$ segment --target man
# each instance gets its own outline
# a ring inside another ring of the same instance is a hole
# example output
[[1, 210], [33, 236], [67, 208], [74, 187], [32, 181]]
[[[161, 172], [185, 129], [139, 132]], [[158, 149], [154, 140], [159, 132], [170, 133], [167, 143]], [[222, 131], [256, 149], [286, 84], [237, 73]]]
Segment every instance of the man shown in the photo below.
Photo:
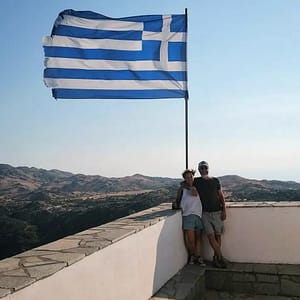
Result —
[[203, 211], [202, 215], [202, 219], [204, 226], [205, 231], [207, 235], [209, 242], [214, 251], [214, 255], [213, 260], [214, 265], [219, 268], [225, 268], [227, 267], [225, 259], [223, 257], [221, 250], [221, 236], [224, 230], [224, 226], [223, 222], [226, 218], [226, 210], [224, 197], [219, 180], [214, 177], [209, 177], [208, 174], [209, 167], [207, 162], [201, 161], [198, 165], [198, 169], [201, 176], [194, 179], [194, 185], [200, 197], [202, 204]]

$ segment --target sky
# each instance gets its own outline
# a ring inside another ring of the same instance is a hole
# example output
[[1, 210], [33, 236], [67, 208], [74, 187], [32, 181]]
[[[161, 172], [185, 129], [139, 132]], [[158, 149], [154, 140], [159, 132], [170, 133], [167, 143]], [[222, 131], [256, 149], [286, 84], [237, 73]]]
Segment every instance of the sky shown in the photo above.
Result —
[[233, 174], [252, 179], [270, 179], [300, 181], [300, 17], [300, 1], [296, 0], [150, 0], [63, 0], [42, 1], [38, 0], [9, 0], [0, 2], [1, 69], [0, 76], [0, 163], [48, 169], [56, 169], [77, 173], [110, 177], [121, 177], [138, 173], [142, 175], [179, 178], [185, 167], [185, 99], [143, 100], [56, 100], [51, 97], [51, 90], [43, 84], [44, 56], [41, 39], [51, 33], [52, 26], [59, 12], [65, 9], [90, 10], [112, 17], [122, 17], [152, 14], [181, 14], [188, 8], [188, 77], [189, 99], [189, 168], [196, 169], [199, 161], [206, 160], [210, 165], [210, 174], [216, 176]]

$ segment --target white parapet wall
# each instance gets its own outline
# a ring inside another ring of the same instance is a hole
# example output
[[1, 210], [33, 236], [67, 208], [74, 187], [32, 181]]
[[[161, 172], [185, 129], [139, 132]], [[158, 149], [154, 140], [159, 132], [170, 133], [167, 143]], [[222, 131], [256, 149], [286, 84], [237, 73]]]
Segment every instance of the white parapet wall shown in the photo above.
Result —
[[[224, 256], [229, 260], [235, 262], [266, 263], [300, 264], [300, 239], [298, 238], [300, 226], [300, 201], [298, 202], [238, 202], [234, 203], [230, 202], [227, 203], [227, 218], [225, 222], [225, 231], [222, 240], [222, 248]], [[204, 237], [204, 249], [206, 259], [211, 260], [213, 254], [208, 244], [206, 237]]]
[[[114, 300], [118, 299], [143, 300], [149, 299], [156, 292], [174, 275], [186, 264], [187, 258], [181, 226], [181, 211], [171, 211], [169, 203], [158, 206], [76, 234], [0, 261], [0, 300], [83, 300]], [[227, 218], [225, 222], [225, 231], [222, 241], [222, 248], [225, 257], [234, 262], [300, 264], [300, 241], [297, 237], [300, 226], [300, 202], [255, 202], [251, 203], [227, 203]], [[212, 252], [204, 235], [203, 240], [204, 257], [211, 261]]]
[[[97, 300], [111, 300], [122, 299], [139, 300], [148, 299], [157, 291], [186, 264], [187, 257], [182, 236], [180, 211], [170, 211], [170, 205], [164, 205], [109, 223], [43, 246], [33, 250], [26, 255], [22, 255], [10, 258], [14, 260], [19, 259], [19, 263], [13, 262], [13, 266], [5, 274], [6, 280], [13, 279], [19, 274], [21, 279], [29, 273], [31, 279], [38, 279], [38, 267], [42, 273], [42, 268], [48, 268], [55, 265], [66, 263], [66, 267], [62, 267], [56, 272], [45, 278], [26, 283], [26, 287], [8, 294], [2, 299], [9, 300], [72, 300]], [[78, 249], [85, 249], [95, 247], [95, 245], [103, 245], [104, 240], [112, 242], [107, 243], [105, 247], [89, 255], [72, 256], [75, 252], [74, 242]], [[1, 277], [0, 284], [1, 289], [13, 288], [8, 283], [6, 287], [1, 286]], [[30, 267], [30, 263], [35, 265], [34, 273]], [[10, 262], [5, 259], [7, 267]], [[54, 260], [46, 262], [50, 257]]]

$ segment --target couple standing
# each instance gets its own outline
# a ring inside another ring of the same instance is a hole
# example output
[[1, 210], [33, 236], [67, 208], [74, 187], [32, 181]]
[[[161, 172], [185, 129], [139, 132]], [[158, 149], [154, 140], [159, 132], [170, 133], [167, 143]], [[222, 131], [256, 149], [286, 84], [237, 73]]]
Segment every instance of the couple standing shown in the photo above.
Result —
[[182, 223], [186, 245], [189, 253], [189, 263], [192, 264], [196, 263], [205, 266], [201, 253], [201, 246], [202, 230], [204, 229], [207, 235], [210, 244], [214, 251], [213, 264], [219, 268], [226, 268], [226, 263], [221, 251], [221, 235], [223, 232], [224, 227], [223, 222], [226, 218], [226, 210], [224, 197], [219, 180], [217, 178], [208, 176], [208, 171], [209, 167], [207, 162], [201, 161], [198, 165], [198, 169], [200, 173], [201, 177], [194, 178], [195, 170], [185, 170], [182, 175], [184, 179], [177, 193], [176, 206], [182, 208]]

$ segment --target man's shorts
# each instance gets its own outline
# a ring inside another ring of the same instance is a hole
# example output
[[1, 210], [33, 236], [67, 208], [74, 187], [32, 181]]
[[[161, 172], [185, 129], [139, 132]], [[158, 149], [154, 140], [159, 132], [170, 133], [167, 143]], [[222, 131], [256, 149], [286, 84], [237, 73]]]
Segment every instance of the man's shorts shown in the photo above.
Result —
[[203, 212], [202, 215], [202, 220], [206, 234], [215, 234], [219, 235], [223, 234], [224, 230], [224, 225], [222, 219], [221, 221], [221, 217], [222, 211], [219, 211], [215, 212]]
[[200, 231], [204, 228], [203, 225], [202, 220], [198, 215], [190, 214], [192, 215], [184, 216], [183, 215], [182, 222], [182, 226], [183, 230], [191, 230]]

